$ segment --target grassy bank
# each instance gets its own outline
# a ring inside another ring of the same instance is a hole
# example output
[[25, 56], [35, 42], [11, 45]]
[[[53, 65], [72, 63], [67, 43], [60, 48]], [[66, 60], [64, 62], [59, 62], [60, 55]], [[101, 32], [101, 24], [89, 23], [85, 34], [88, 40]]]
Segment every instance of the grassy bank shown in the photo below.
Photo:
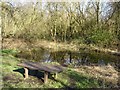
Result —
[[[24, 80], [24, 75], [23, 77], [24, 71], [24, 69], [16, 65], [22, 61], [24, 61], [18, 58], [17, 58], [10, 54], [7, 53], [5, 53], [9, 51], [5, 51], [2, 57], [2, 64], [0, 64], [0, 66], [2, 69], [3, 87], [6, 88], [94, 88], [103, 87], [101, 88], [108, 87], [112, 87], [116, 86], [117, 80], [118, 79], [117, 72], [113, 67], [107, 69], [103, 71], [102, 71], [103, 69], [99, 67], [93, 67], [95, 68], [88, 66], [82, 66], [78, 68], [66, 68], [66, 70], [58, 74], [58, 78], [56, 79], [52, 78], [52, 75], [50, 75], [48, 84], [44, 84], [42, 79], [43, 77], [43, 72], [37, 72], [37, 75], [35, 71], [30, 70], [29, 75], [30, 75], [28, 79]], [[110, 81], [109, 80], [111, 78], [113, 78]], [[110, 71], [108, 70], [113, 69]], [[10, 50], [9, 53], [11, 53]], [[97, 78], [96, 76], [97, 74]], [[107, 80], [105, 79], [109, 79]], [[105, 75], [106, 74], [108, 75]]]
[[[3, 62], [1, 67], [4, 72], [2, 72], [3, 80], [4, 87], [11, 88], [53, 88], [70, 87], [77, 87], [79, 88], [84, 87], [82, 88], [89, 87], [99, 87], [99, 85], [95, 79], [92, 84], [92, 79], [90, 82], [89, 80], [90, 78], [86, 76], [81, 75], [75, 71], [71, 70], [72, 69], [67, 69], [67, 70], [59, 74], [58, 73], [58, 78], [57, 80], [51, 79], [53, 78], [49, 79], [49, 83], [45, 85], [41, 79], [44, 76], [41, 76], [41, 78], [36, 77], [38, 76], [32, 76], [36, 72], [31, 72], [32, 74], [28, 79], [24, 80], [24, 78], [22, 74], [24, 73], [23, 69], [22, 68], [17, 66], [18, 63], [20, 63], [20, 60], [11, 56], [3, 56]], [[39, 72], [39, 74], [42, 74], [42, 72]], [[74, 84], [76, 85], [73, 85]]]
[[38, 48], [41, 47], [48, 50], [55, 51], [62, 51], [60, 50], [64, 51], [62, 50], [66, 51], [64, 50], [71, 51], [78, 51], [83, 49], [101, 52], [104, 52], [112, 54], [120, 55], [120, 51], [117, 50], [119, 49], [113, 48], [115, 49], [111, 48], [105, 48], [96, 46], [91, 44], [89, 45], [84, 44], [68, 43], [63, 42], [65, 43], [60, 42], [62, 43], [60, 43], [51, 41], [41, 40], [35, 40], [31, 42], [24, 41], [23, 39], [17, 39], [9, 38], [11, 39], [7, 38], [5, 40], [4, 38], [3, 44], [3, 48], [12, 49], [18, 49], [18, 48], [23, 50], [24, 49]]

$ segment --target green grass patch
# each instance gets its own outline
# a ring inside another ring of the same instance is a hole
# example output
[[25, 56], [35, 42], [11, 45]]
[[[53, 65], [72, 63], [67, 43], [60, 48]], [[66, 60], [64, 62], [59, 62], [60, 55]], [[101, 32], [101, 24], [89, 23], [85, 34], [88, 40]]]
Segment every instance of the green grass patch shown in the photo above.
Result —
[[[37, 75], [29, 75], [29, 78], [25, 80], [24, 79], [23, 75], [24, 73], [24, 69], [16, 65], [21, 62], [20, 61], [19, 59], [12, 56], [3, 56], [2, 59], [2, 65], [1, 63], [0, 67], [2, 67], [2, 72], [4, 88], [65, 88], [67, 87], [72, 88], [76, 87], [74, 88], [87, 88], [100, 87], [100, 83], [99, 85], [98, 81], [91, 77], [87, 75], [84, 75], [73, 70], [69, 68], [68, 68], [64, 71], [58, 74], [58, 78], [56, 79], [53, 78], [52, 75], [49, 75], [48, 84], [44, 84], [42, 80], [41, 80], [43, 77], [41, 73], [43, 72], [40, 72], [38, 74], [40, 73], [41, 77], [41, 78], [39, 77], [38, 79]], [[33, 70], [32, 72], [31, 70], [31, 74], [34, 74]], [[56, 65], [56, 62], [55, 63]]]
[[3, 55], [13, 55], [14, 56], [20, 51], [16, 49], [4, 49], [0, 50], [0, 51], [2, 54]]

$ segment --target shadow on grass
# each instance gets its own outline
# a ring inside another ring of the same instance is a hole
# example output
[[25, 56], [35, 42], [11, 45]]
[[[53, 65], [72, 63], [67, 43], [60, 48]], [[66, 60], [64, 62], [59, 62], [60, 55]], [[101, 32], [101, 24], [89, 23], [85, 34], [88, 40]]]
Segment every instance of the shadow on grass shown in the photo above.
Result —
[[[30, 70], [29, 68], [28, 72], [29, 70], [28, 74], [31, 76], [37, 77], [39, 79], [43, 82], [44, 82], [44, 72], [41, 72], [37, 70]], [[70, 89], [70, 87], [65, 84], [61, 81], [56, 79], [53, 77], [51, 76], [54, 74], [49, 73], [48, 76], [48, 78], [54, 81], [61, 83], [65, 88]], [[12, 71], [18, 72], [24, 76], [22, 77], [26, 77], [24, 75], [24, 68], [20, 68]]]
[[[45, 81], [41, 78], [44, 78], [44, 72], [41, 72], [37, 70], [30, 70], [29, 68], [28, 72], [29, 70], [28, 74], [31, 76], [37, 77], [39, 79], [43, 82]], [[25, 77], [24, 72], [25, 74], [24, 69], [25, 68], [20, 68], [12, 71], [18, 72], [24, 76], [22, 77]]]
[[69, 82], [71, 87], [74, 88], [85, 88], [96, 87], [99, 85], [95, 83], [98, 82], [93, 79], [94, 78], [90, 78], [86, 76], [81, 75], [74, 71], [70, 70], [66, 73], [69, 78], [70, 78]]
[[69, 90], [73, 89], [71, 87], [65, 84], [63, 84], [65, 83], [61, 81], [57, 79], [56, 79], [50, 75], [50, 77], [49, 78], [57, 82], [61, 83], [64, 87], [65, 89]]

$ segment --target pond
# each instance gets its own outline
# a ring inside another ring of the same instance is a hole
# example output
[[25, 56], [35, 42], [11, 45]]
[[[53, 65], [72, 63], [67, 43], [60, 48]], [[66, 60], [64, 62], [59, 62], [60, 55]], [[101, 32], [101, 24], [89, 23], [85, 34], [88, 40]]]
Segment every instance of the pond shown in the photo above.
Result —
[[73, 66], [88, 65], [97, 65], [95, 64], [102, 65], [107, 65], [108, 63], [112, 65], [118, 65], [118, 61], [120, 60], [120, 56], [117, 56], [106, 53], [93, 51], [87, 50], [83, 49], [85, 50], [80, 50], [79, 52], [63, 51], [52, 51], [46, 50], [42, 48], [37, 48], [35, 49], [31, 49], [31, 51], [23, 51], [16, 55], [17, 57], [24, 58], [29, 60], [33, 60], [39, 62], [48, 62], [46, 63], [53, 62], [57, 62], [63, 65], [68, 65], [72, 64]]

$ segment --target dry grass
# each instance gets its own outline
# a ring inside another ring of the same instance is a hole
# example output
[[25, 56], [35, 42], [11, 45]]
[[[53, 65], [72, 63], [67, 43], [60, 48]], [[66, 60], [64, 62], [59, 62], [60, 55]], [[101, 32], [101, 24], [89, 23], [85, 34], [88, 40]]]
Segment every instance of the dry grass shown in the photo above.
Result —
[[88, 74], [88, 75], [98, 79], [101, 79], [107, 82], [110, 82], [114, 84], [117, 84], [119, 78], [118, 73], [118, 71], [112, 66], [108, 64], [107, 66], [81, 66], [80, 68], [74, 69], [76, 71], [83, 74]]
[[28, 47], [27, 43], [23, 42], [25, 41], [21, 39], [17, 39], [9, 38], [11, 39], [7, 38], [3, 40], [3, 48], [12, 49], [14, 49], [19, 48], [19, 49], [23, 48], [27, 48]]
[[70, 44], [64, 43], [60, 43], [47, 41], [43, 40], [44, 41], [37, 41], [33, 44], [37, 47], [39, 47], [40, 46], [47, 49], [54, 51], [68, 50], [73, 51], [78, 51], [79, 50], [77, 46], [77, 45]]
[[119, 54], [120, 56], [120, 51], [117, 50], [119, 49], [112, 49], [99, 47], [92, 45], [90, 45], [90, 47], [92, 50], [96, 50], [101, 52], [105, 52], [113, 54]]
[[77, 45], [70, 44], [64, 43], [50, 42], [52, 41], [41, 40], [37, 41], [37, 40], [31, 43], [27, 42], [23, 41], [25, 40], [19, 39], [15, 39], [11, 38], [13, 39], [4, 39], [3, 44], [3, 48], [12, 49], [18, 48], [21, 49], [28, 49], [32, 47], [36, 48], [41, 47], [45, 49], [51, 50], [54, 51], [67, 50], [74, 51], [78, 51], [79, 50], [77, 46]]
[[79, 45], [71, 43], [70, 44], [66, 43], [59, 42], [61, 43], [51, 41], [43, 40], [36, 40], [30, 43], [26, 41], [25, 41], [22, 39], [16, 39], [12, 38], [8, 39], [10, 38], [5, 38], [3, 42], [3, 48], [12, 49], [16, 48], [23, 49], [28, 49], [32, 47], [35, 47], [33, 48], [38, 47], [42, 47], [42, 48], [54, 51], [59, 51], [63, 50], [61, 51], [65, 50], [74, 51], [79, 51], [80, 48], [85, 48], [89, 50], [96, 50], [102, 52], [108, 52], [112, 54], [116, 54], [120, 55], [120, 53], [117, 49], [113, 50], [99, 47], [93, 45], [79, 44]]

